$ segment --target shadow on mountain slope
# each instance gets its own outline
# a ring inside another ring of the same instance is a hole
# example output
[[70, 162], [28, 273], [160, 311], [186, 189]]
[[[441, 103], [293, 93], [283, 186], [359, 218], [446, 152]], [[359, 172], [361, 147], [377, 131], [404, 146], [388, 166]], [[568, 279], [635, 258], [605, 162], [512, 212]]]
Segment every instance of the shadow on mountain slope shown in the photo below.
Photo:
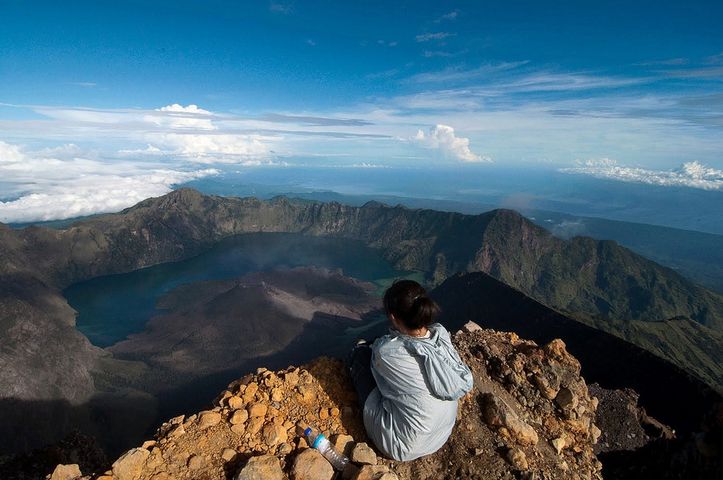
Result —
[[505, 331], [513, 331], [521, 336], [544, 344], [555, 338], [564, 339], [569, 351], [582, 363], [582, 373], [587, 382], [597, 382], [606, 388], [633, 388], [639, 393], [641, 403], [651, 415], [672, 426], [680, 433], [693, 432], [701, 426], [702, 417], [722, 397], [703, 383], [681, 369], [626, 341], [588, 326], [547, 307], [484, 273], [472, 273], [453, 276], [433, 291], [432, 295], [442, 308], [442, 321], [452, 330], [459, 328], [470, 319], [485, 327]]

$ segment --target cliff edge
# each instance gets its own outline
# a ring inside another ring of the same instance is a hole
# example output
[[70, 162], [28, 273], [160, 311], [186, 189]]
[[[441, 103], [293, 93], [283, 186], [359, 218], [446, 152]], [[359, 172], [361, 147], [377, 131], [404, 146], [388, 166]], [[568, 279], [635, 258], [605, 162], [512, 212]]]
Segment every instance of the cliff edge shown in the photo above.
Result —
[[436, 453], [410, 462], [396, 462], [381, 458], [368, 442], [363, 427], [360, 407], [343, 363], [339, 360], [322, 357], [304, 366], [272, 371], [262, 368], [233, 382], [215, 400], [211, 409], [191, 415], [173, 418], [162, 425], [154, 438], [124, 453], [107, 472], [82, 475], [77, 465], [59, 465], [47, 478], [54, 480], [86, 479], [111, 480], [231, 479], [240, 472], [240, 479], [332, 480], [334, 473], [330, 466], [315, 450], [309, 449], [298, 430], [308, 424], [317, 427], [351, 458], [351, 466], [339, 477], [351, 479], [416, 480], [448, 478], [480, 479], [485, 478], [601, 478], [601, 465], [592, 449], [601, 433], [594, 423], [598, 400], [590, 395], [577, 360], [568, 353], [562, 340], [555, 340], [543, 346], [521, 339], [515, 334], [485, 330], [471, 322], [453, 336], [454, 344], [476, 378], [473, 390], [460, 401], [457, 424], [447, 444]]

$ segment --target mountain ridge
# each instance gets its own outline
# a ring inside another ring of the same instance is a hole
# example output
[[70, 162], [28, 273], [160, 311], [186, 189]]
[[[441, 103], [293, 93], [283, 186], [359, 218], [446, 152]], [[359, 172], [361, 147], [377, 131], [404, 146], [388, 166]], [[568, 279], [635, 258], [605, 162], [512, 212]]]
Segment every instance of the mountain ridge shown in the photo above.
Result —
[[[17, 400], [69, 400], [73, 405], [90, 401], [100, 368], [102, 377], [118, 361], [93, 345], [74, 327], [74, 315], [61, 293], [62, 288], [80, 280], [132, 270], [194, 256], [225, 237], [248, 232], [287, 232], [357, 239], [379, 250], [398, 269], [424, 271], [431, 284], [439, 284], [458, 271], [489, 270], [495, 277], [554, 309], [592, 315], [633, 312], [638, 318], [652, 312], [661, 321], [682, 314], [691, 317], [703, 311], [705, 323], [717, 324], [722, 303], [716, 295], [691, 283], [673, 271], [657, 265], [615, 244], [586, 239], [564, 242], [513, 211], [502, 209], [473, 216], [456, 213], [382, 206], [351, 207], [337, 203], [302, 202], [280, 197], [271, 201], [208, 196], [189, 189], [181, 189], [160, 197], [148, 199], [119, 213], [104, 215], [75, 223], [60, 231], [37, 226], [16, 230], [0, 228], [0, 324], [0, 391], [12, 393]], [[645, 298], [641, 308], [627, 304], [629, 293], [651, 285], [656, 288], [653, 295]], [[650, 331], [650, 335], [663, 346], [679, 340], [666, 338], [667, 331]], [[678, 311], [669, 308], [676, 305], [681, 291], [694, 302]], [[592, 257], [594, 261], [583, 283], [578, 281], [580, 269]], [[665, 357], [679, 364], [698, 353]], [[617, 299], [612, 308], [601, 310], [596, 302], [610, 303], [609, 297]], [[625, 326], [629, 319], [613, 317]], [[625, 269], [631, 269], [635, 275], [624, 276]], [[617, 327], [602, 315], [599, 320]], [[597, 285], [598, 275], [608, 284]]]
[[[75, 229], [81, 226], [107, 228], [113, 225], [100, 220], [118, 215], [143, 216], [147, 210], [184, 211], [184, 215], [153, 216], [146, 218], [148, 227], [164, 229], [169, 236], [178, 238], [178, 242], [165, 245], [164, 254], [144, 262], [130, 262], [145, 265], [182, 258], [225, 236], [252, 231], [284, 231], [315, 235], [332, 235], [358, 239], [385, 250], [385, 255], [399, 268], [425, 271], [436, 284], [448, 275], [460, 271], [482, 270], [526, 292], [552, 306], [561, 307], [560, 302], [569, 300], [575, 295], [569, 294], [564, 298], [559, 293], [535, 289], [535, 283], [544, 283], [545, 276], [558, 276], [564, 249], [580, 250], [594, 258], [608, 256], [607, 262], [615, 261], [615, 271], [624, 271], [623, 266], [634, 262], [637, 269], [647, 269], [646, 277], [625, 279], [631, 286], [619, 285], [615, 303], [603, 295], [600, 288], [583, 292], [583, 299], [566, 306], [568, 311], [606, 314], [605, 304], [614, 305], [610, 310], [611, 318], [661, 320], [683, 315], [714, 328], [720, 328], [723, 321], [723, 301], [719, 295], [696, 285], [673, 270], [658, 265], [610, 241], [599, 241], [584, 237], [576, 237], [569, 241], [560, 240], [512, 210], [500, 209], [474, 216], [430, 210], [413, 210], [400, 207], [348, 207], [338, 203], [297, 202], [281, 197], [266, 202], [254, 198], [238, 199], [205, 196], [193, 190], [180, 189], [158, 199], [148, 199], [120, 213], [74, 224]], [[691, 291], [688, 296], [704, 303], [702, 307], [692, 305], [678, 306], [689, 302], [673, 301], [647, 309], [648, 300], [636, 307], [625, 304], [627, 296], [645, 291], [644, 287], [662, 289], [657, 302], [665, 301], [671, 290]], [[524, 277], [512, 272], [522, 272], [521, 265], [536, 265], [543, 255], [546, 263], [535, 279], [531, 270]], [[524, 232], [520, 238], [514, 238], [516, 259], [499, 255], [510, 249], [510, 232]], [[588, 283], [598, 280], [606, 283], [606, 272], [602, 271], [597, 279], [590, 276]], [[569, 266], [562, 276], [570, 276], [580, 272], [569, 272]], [[578, 261], [578, 266], [585, 266], [585, 261]], [[673, 281], [673, 286], [659, 285]], [[240, 218], [228, 218], [235, 213]], [[140, 257], [136, 251], [132, 258]], [[502, 238], [494, 233], [507, 235]]]

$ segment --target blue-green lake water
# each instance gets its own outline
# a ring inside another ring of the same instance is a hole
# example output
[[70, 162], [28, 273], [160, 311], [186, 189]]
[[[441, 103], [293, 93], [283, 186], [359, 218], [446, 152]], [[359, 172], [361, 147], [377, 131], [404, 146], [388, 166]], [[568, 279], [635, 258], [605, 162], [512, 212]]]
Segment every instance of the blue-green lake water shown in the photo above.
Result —
[[156, 303], [161, 296], [179, 285], [196, 281], [234, 278], [256, 271], [311, 266], [342, 270], [343, 274], [362, 280], [373, 282], [381, 289], [405, 273], [394, 269], [381, 255], [379, 251], [368, 247], [361, 243], [346, 239], [311, 237], [298, 234], [268, 233], [238, 235], [225, 240], [198, 256], [182, 261], [157, 265], [128, 273], [100, 277], [72, 285], [64, 291], [65, 298], [77, 312], [77, 327], [95, 345], [102, 347], [110, 346], [131, 334], [142, 331], [150, 318], [163, 312], [156, 308]]

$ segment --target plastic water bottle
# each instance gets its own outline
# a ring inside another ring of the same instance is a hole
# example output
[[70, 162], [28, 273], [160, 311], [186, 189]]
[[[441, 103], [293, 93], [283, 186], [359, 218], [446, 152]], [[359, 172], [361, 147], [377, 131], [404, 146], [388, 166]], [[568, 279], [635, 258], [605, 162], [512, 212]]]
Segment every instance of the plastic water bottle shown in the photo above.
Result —
[[337, 452], [330, 442], [323, 434], [315, 432], [311, 427], [305, 429], [304, 434], [308, 443], [311, 447], [316, 449], [328, 460], [335, 470], [341, 471], [345, 468], [349, 461], [347, 457]]

